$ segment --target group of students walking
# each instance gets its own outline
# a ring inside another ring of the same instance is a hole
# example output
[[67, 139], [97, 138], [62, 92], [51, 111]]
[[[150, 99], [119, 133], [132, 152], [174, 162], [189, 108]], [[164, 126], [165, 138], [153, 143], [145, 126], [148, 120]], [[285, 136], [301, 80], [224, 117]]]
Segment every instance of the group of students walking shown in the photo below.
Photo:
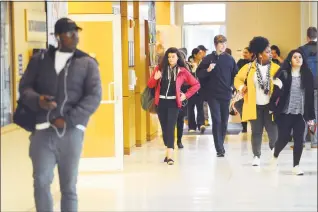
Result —
[[[269, 40], [264, 37], [254, 37], [244, 51], [244, 58], [236, 62], [230, 54], [226, 53], [227, 39], [222, 35], [217, 35], [214, 39], [215, 51], [208, 55], [201, 57], [197, 48], [192, 51], [191, 59], [187, 63], [184, 49], [170, 48], [166, 51], [159, 65], [155, 68], [149, 81], [148, 86], [156, 89], [155, 101], [162, 130], [164, 143], [167, 147], [167, 153], [164, 161], [170, 165], [174, 164], [173, 156], [174, 142], [174, 130], [176, 123], [183, 128], [183, 120], [185, 113], [178, 119], [179, 112], [187, 101], [188, 107], [188, 118], [192, 120], [194, 104], [197, 108], [197, 120], [196, 125], [189, 120], [189, 129], [204, 128], [203, 102], [206, 101], [210, 110], [212, 121], [212, 130], [217, 157], [225, 157], [224, 140], [226, 135], [229, 116], [229, 108], [234, 89], [244, 98], [240, 101], [239, 111], [243, 124], [243, 132], [247, 132], [247, 122], [250, 122], [252, 134], [251, 139], [254, 158], [252, 166], [260, 166], [261, 149], [263, 130], [266, 129], [269, 139], [269, 146], [273, 154], [271, 165], [276, 167], [278, 156], [288, 142], [292, 134], [294, 142], [293, 156], [294, 154], [293, 172], [298, 175], [302, 175], [303, 171], [299, 168], [299, 162], [301, 157], [306, 129], [308, 128], [315, 134], [315, 107], [314, 100], [317, 96], [316, 69], [313, 63], [307, 63], [308, 59], [317, 53], [317, 49], [310, 48], [317, 43], [317, 30], [314, 26], [307, 29], [308, 44], [290, 52], [285, 60], [278, 63], [273, 61], [272, 52]], [[182, 133], [178, 134], [178, 147], [183, 148], [181, 141]], [[316, 143], [318, 138], [314, 138]]]

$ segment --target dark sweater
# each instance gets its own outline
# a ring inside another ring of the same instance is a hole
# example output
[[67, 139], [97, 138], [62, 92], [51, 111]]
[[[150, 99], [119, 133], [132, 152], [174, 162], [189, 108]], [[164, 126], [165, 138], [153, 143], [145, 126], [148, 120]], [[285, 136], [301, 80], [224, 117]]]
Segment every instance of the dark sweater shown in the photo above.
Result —
[[249, 63], [251, 61], [247, 59], [241, 59], [237, 62], [238, 70], [239, 70], [245, 65]]
[[[274, 112], [275, 119], [284, 113], [284, 109], [288, 106], [289, 102], [290, 91], [292, 79], [291, 70], [279, 70], [273, 78], [279, 78], [282, 82], [283, 85], [281, 89], [275, 85], [270, 101], [270, 110]], [[309, 69], [301, 69], [301, 83], [304, 89], [305, 93], [304, 92], [305, 97], [304, 106], [304, 114], [303, 116], [306, 121], [313, 120], [315, 119], [314, 100], [314, 92], [313, 79], [313, 75]]]
[[[200, 81], [201, 87], [201, 91], [205, 99], [215, 98], [222, 100], [230, 100], [232, 95], [232, 88], [233, 82], [238, 70], [236, 63], [233, 57], [226, 53], [222, 53], [221, 55], [217, 55], [216, 52], [212, 52], [212, 54], [207, 55], [200, 64], [197, 70], [197, 75]], [[211, 72], [207, 72], [208, 67], [212, 63], [216, 64], [214, 68]]]
[[[305, 58], [307, 61], [309, 68], [313, 69], [317, 69], [316, 70], [312, 70], [312, 72], [314, 76], [314, 88], [317, 89], [318, 89], [318, 82], [317, 65], [317, 42], [315, 41], [311, 41], [306, 44], [298, 48], [305, 54]], [[315, 67], [312, 63], [315, 63], [316, 65]]]

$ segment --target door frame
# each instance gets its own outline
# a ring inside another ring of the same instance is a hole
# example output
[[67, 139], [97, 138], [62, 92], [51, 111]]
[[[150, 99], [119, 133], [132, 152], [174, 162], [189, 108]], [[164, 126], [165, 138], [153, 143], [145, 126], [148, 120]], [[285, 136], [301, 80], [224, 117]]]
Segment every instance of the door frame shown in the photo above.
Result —
[[114, 104], [114, 111], [115, 129], [114, 133], [115, 143], [115, 157], [93, 158], [81, 158], [80, 160], [79, 171], [122, 171], [123, 169], [124, 150], [123, 139], [123, 109], [122, 86], [122, 56], [121, 31], [121, 19], [120, 15], [110, 14], [79, 14], [75, 15], [68, 15], [69, 18], [76, 22], [112, 22], [113, 46], [113, 63], [114, 71], [113, 69], [114, 77], [113, 81], [107, 85], [101, 85], [103, 86], [107, 86], [108, 93], [110, 93], [109, 88], [110, 90], [113, 85], [114, 89], [114, 99], [111, 99], [111, 96], [107, 95], [108, 99], [106, 100], [102, 99], [101, 104]]

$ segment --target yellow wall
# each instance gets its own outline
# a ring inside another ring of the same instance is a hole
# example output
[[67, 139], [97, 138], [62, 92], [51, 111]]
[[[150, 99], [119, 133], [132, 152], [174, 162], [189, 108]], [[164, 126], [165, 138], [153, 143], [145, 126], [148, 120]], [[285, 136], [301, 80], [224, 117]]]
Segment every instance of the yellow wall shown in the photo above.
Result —
[[[1, 211], [26, 211], [34, 208], [33, 191], [32, 164], [29, 155], [29, 134], [15, 125], [13, 124], [1, 128], [1, 207]], [[45, 48], [46, 46], [45, 42], [26, 42], [25, 9], [36, 11], [45, 12], [45, 6], [44, 2], [12, 2], [12, 14], [13, 20], [12, 25], [13, 41], [13, 73], [14, 89], [18, 86], [19, 80], [17, 62], [18, 54], [23, 54], [23, 69], [25, 69], [29, 60], [29, 52], [31, 52], [33, 48]], [[58, 178], [55, 177], [52, 186], [52, 192], [55, 198], [59, 197]], [[18, 90], [13, 90], [15, 94]], [[16, 95], [13, 96], [15, 101]]]
[[70, 2], [72, 1], [68, 2], [68, 13], [71, 14], [111, 14], [112, 12], [112, 2], [88, 2], [90, 1], [84, 2]]
[[161, 2], [157, 1], [159, 2], [155, 2], [156, 20], [156, 25], [169, 25], [171, 24], [170, 11], [170, 2]]
[[231, 2], [227, 4], [227, 17], [226, 15], [227, 23], [226, 33], [228, 40], [228, 47], [235, 53], [236, 50], [244, 48], [254, 36], [263, 36], [269, 39], [270, 43], [273, 44], [278, 45], [281, 50], [283, 58], [285, 57], [291, 49], [300, 47], [300, 35], [301, 33], [300, 28], [300, 2]]
[[181, 48], [182, 46], [182, 38], [181, 40], [182, 34], [182, 30], [181, 26], [171, 25], [156, 25], [156, 30], [159, 31], [162, 39], [163, 45], [165, 48], [166, 51], [169, 47], [174, 47]]

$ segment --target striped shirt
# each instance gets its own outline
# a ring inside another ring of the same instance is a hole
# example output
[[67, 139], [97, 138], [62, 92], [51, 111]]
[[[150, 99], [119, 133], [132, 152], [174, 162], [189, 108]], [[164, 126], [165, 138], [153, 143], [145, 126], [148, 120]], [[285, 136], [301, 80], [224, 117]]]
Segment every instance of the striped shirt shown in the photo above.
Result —
[[286, 108], [284, 113], [287, 114], [296, 114], [294, 115], [300, 114], [304, 115], [304, 91], [301, 87], [301, 77], [299, 76], [293, 76], [292, 79], [290, 94], [288, 106]]

